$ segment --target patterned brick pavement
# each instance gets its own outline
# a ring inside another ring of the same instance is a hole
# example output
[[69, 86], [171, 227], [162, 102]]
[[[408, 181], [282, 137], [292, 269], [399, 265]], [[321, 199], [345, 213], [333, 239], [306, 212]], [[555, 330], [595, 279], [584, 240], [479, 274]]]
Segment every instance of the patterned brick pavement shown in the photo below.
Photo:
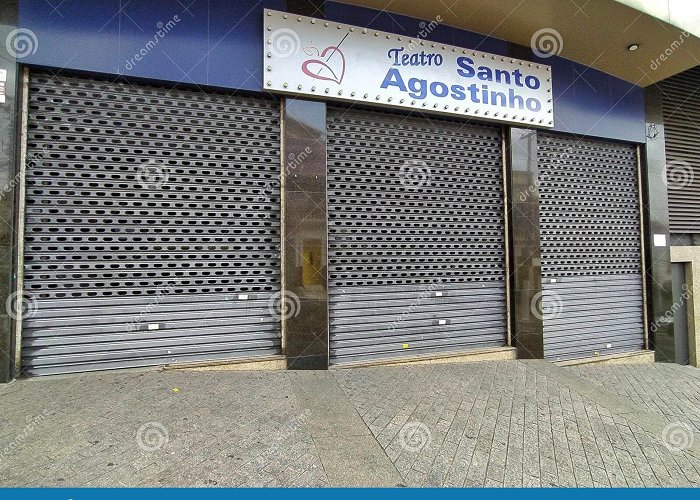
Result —
[[[353, 448], [352, 461], [371, 447], [363, 445], [362, 421], [378, 444], [376, 448], [407, 486], [700, 486], [700, 459], [694, 449], [668, 449], [662, 436], [622, 417], [615, 404], [596, 402], [555, 377], [561, 372], [590, 387], [591, 383], [655, 415], [663, 414], [670, 424], [678, 420], [697, 423], [700, 370], [672, 365], [629, 365], [559, 368], [549, 372], [525, 361], [384, 367], [318, 372], [301, 378], [290, 372], [156, 371], [103, 373], [19, 380], [0, 389], [0, 486], [135, 486], [322, 486], [339, 484], [343, 460], [343, 450], [332, 447], [333, 436], [347, 428], [346, 448]], [[304, 395], [304, 383], [317, 392], [319, 387], [328, 387], [320, 401], [328, 400], [328, 413]], [[380, 458], [373, 451], [367, 470]], [[363, 484], [363, 477], [342, 479]], [[671, 443], [683, 447], [676, 435]], [[358, 424], [348, 424], [352, 415]]]
[[410, 486], [700, 486], [700, 459], [680, 450], [673, 453], [665, 446], [660, 435], [651, 434], [615, 414], [615, 408], [602, 407], [543, 375], [523, 362], [486, 363], [390, 367], [340, 371], [336, 375], [342, 387], [406, 481]]
[[682, 367], [672, 364], [656, 363], [651, 365], [640, 364], [602, 365], [601, 366], [587, 365], [574, 366], [567, 368], [571, 373], [590, 381], [604, 389], [626, 397], [651, 412], [663, 415], [671, 422], [678, 421], [692, 426], [696, 432], [700, 432], [700, 369], [687, 366]]
[[324, 486], [327, 481], [314, 446], [304, 423], [308, 415], [296, 404], [287, 375], [283, 372], [211, 372], [151, 371], [143, 372], [91, 374], [69, 377], [47, 377], [16, 381], [8, 386], [0, 386], [0, 484], [18, 486], [78, 486], [162, 485], [177, 486], [261, 486], [265, 485]]

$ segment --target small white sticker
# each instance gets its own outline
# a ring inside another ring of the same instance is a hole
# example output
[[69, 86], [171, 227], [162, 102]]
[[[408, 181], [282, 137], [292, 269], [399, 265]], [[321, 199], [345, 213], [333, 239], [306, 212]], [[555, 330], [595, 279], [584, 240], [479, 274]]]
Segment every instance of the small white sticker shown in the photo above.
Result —
[[0, 69], [0, 82], [5, 82], [7, 79], [7, 70], [5, 69]]
[[606, 344], [606, 348], [612, 348], [612, 344]]
[[239, 294], [238, 296], [238, 300], [248, 300], [249, 297], [248, 294]]
[[653, 243], [655, 247], [665, 247], [667, 243], [666, 242], [666, 235], [664, 234], [654, 234], [653, 237]]
[[447, 321], [443, 319], [441, 320], [439, 320], [438, 324], [441, 325], [443, 325], [447, 324]]
[[147, 328], [148, 328], [149, 332], [151, 330], [159, 330], [159, 324], [148, 324]]
[[554, 278], [551, 278], [550, 281], [550, 283], [555, 283], [558, 281]]
[[438, 291], [436, 293], [435, 291], [435, 296], [438, 297], [442, 297], [443, 295], [443, 293]]

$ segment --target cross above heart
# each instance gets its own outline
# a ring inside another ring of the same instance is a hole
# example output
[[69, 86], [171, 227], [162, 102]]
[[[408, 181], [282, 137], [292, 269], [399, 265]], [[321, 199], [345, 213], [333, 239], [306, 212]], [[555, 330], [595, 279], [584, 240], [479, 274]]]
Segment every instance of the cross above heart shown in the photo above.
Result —
[[316, 79], [330, 81], [340, 84], [344, 78], [346, 62], [344, 55], [338, 47], [334, 46], [328, 46], [319, 53], [318, 49], [311, 47], [318, 54], [318, 58], [304, 61], [301, 68], [306, 75]]

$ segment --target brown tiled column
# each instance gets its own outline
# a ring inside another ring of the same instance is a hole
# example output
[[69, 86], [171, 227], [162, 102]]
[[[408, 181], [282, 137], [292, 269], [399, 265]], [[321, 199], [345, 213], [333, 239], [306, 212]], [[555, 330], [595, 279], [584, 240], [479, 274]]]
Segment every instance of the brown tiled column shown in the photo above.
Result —
[[[282, 108], [282, 143], [283, 167], [281, 187], [282, 195], [282, 284], [286, 303], [291, 307], [283, 317], [283, 347], [289, 369], [324, 369], [328, 368], [329, 342], [327, 268], [326, 152], [326, 103], [300, 99], [283, 99]], [[325, 0], [287, 0], [286, 11], [319, 18], [325, 17]]]
[[282, 149], [283, 161], [282, 184], [282, 242], [283, 288], [286, 302], [292, 306], [283, 319], [283, 343], [289, 369], [325, 369], [328, 365], [328, 334], [327, 240], [326, 181], [326, 103], [297, 99], [284, 99], [282, 113]]
[[540, 228], [539, 219], [539, 189], [537, 155], [537, 133], [533, 130], [509, 128], [506, 133], [506, 158], [510, 179], [511, 264], [512, 306], [514, 345], [517, 349], [518, 358], [529, 358], [540, 359], [544, 357], [542, 316], [537, 313], [538, 302], [541, 298]]

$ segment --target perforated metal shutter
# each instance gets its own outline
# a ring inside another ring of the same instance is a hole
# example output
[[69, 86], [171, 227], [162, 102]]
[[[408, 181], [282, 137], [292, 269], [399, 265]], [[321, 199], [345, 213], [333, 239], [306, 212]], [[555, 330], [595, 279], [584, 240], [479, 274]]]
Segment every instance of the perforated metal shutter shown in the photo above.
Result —
[[279, 203], [280, 139], [278, 103], [264, 99], [33, 73], [30, 79], [25, 246], [25, 301], [32, 309], [23, 324], [22, 361], [26, 373], [43, 374], [255, 356], [280, 353], [280, 324], [273, 308], [279, 289]]
[[328, 108], [328, 171], [330, 354], [332, 364], [505, 345], [506, 337], [501, 137], [499, 128], [355, 109]]
[[642, 300], [641, 247], [636, 151], [635, 146], [540, 133], [538, 137], [538, 147], [543, 295], [541, 303], [533, 308], [543, 315], [545, 357], [552, 359], [573, 359], [642, 349], [644, 344]]
[[663, 105], [667, 167], [667, 186], [670, 230], [674, 233], [685, 234], [700, 233], [700, 65], [659, 83]]

